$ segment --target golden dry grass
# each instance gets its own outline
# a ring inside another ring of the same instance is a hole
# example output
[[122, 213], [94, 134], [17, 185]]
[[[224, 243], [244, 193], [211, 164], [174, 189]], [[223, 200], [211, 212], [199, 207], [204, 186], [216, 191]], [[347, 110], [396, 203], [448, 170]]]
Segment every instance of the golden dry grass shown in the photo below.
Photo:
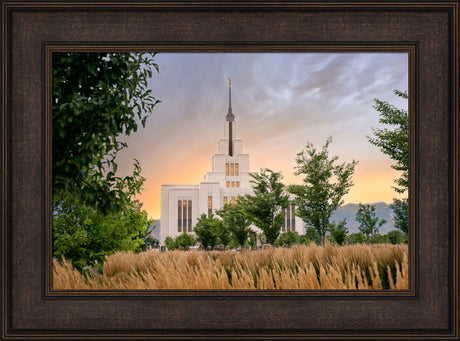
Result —
[[237, 289], [349, 289], [357, 290], [377, 289], [408, 289], [408, 245], [393, 245], [385, 244], [336, 246], [329, 244], [320, 247], [313, 244], [309, 246], [297, 246], [290, 248], [275, 248], [262, 250], [237, 252], [171, 251], [164, 252], [148, 251], [137, 254], [122, 252], [109, 256], [103, 267], [103, 274], [86, 277], [73, 268], [71, 262], [54, 260], [53, 275], [53, 285], [55, 289]]

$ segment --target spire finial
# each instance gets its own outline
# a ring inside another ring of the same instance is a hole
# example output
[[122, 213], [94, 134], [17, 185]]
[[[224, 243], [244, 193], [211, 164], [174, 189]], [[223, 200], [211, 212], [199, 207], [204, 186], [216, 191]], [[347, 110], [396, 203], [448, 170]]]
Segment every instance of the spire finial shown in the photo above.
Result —
[[228, 78], [229, 84], [229, 97], [228, 112], [226, 118], [227, 121], [234, 121], [234, 116], [232, 112], [231, 97], [231, 78]]

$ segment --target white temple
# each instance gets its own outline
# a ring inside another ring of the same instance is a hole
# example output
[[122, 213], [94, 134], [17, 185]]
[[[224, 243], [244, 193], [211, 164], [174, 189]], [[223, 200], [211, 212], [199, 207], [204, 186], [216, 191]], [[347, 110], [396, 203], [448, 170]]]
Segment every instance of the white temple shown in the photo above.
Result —
[[[161, 194], [161, 236], [160, 241], [163, 246], [167, 236], [174, 237], [184, 232], [193, 233], [193, 228], [202, 212], [208, 214], [223, 207], [224, 203], [234, 203], [238, 195], [254, 194], [249, 182], [250, 178], [249, 155], [243, 153], [243, 140], [236, 137], [236, 127], [235, 116], [232, 111], [231, 100], [231, 82], [229, 78], [229, 105], [227, 114], [225, 118], [225, 129], [224, 138], [218, 141], [218, 152], [212, 156], [212, 171], [205, 175], [203, 181], [195, 185], [162, 185]], [[281, 231], [296, 231], [303, 234], [303, 221], [294, 215], [294, 206], [289, 206], [285, 211], [285, 221]], [[260, 232], [254, 227], [255, 231]]]

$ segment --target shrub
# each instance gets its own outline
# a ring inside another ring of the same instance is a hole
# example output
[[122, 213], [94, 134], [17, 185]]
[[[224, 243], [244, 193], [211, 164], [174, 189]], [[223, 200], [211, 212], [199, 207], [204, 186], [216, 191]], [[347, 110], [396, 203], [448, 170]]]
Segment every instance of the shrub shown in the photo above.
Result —
[[389, 243], [388, 235], [386, 235], [374, 234], [370, 239], [370, 243], [375, 244], [380, 244]]
[[126, 208], [124, 212], [104, 214], [94, 208], [87, 205], [79, 199], [68, 196], [63, 200], [54, 203], [53, 214], [53, 256], [58, 259], [65, 258], [72, 261], [75, 267], [80, 271], [87, 267], [91, 267], [102, 264], [108, 256], [118, 251], [129, 251], [140, 252], [145, 244], [144, 238], [150, 222], [146, 213], [139, 204], [134, 203]]
[[193, 236], [184, 232], [182, 234], [178, 235], [175, 239], [175, 243], [178, 249], [187, 250], [196, 243], [196, 238]]
[[394, 231], [390, 231], [387, 235], [388, 240], [391, 244], [395, 244], [406, 243], [408, 242], [407, 234], [404, 233], [398, 230], [392, 230]]
[[298, 232], [292, 231], [287, 231], [282, 233], [281, 233], [277, 240], [275, 242], [275, 246], [289, 246], [287, 247], [300, 243], [300, 236]]
[[166, 236], [165, 243], [166, 247], [170, 250], [174, 250], [177, 249], [176, 241], [171, 237], [169, 235], [167, 238]]
[[366, 236], [362, 233], [353, 233], [349, 235], [346, 240], [348, 244], [354, 244], [361, 243], [365, 243], [367, 239], [366, 240]]

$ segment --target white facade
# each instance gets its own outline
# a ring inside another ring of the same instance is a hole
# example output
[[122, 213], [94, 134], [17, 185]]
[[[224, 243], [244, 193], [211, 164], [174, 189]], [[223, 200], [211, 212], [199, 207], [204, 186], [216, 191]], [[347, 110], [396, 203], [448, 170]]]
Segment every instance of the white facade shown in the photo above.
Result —
[[[212, 156], [212, 170], [204, 175], [203, 181], [195, 185], [163, 185], [161, 191], [161, 236], [160, 241], [163, 246], [167, 236], [174, 238], [183, 232], [191, 233], [199, 217], [203, 213], [207, 214], [223, 207], [224, 203], [233, 203], [239, 195], [254, 194], [249, 182], [250, 178], [249, 174], [250, 170], [249, 155], [243, 153], [243, 140], [236, 138], [236, 126], [231, 106], [231, 88], [229, 88], [229, 109], [226, 117], [224, 139], [218, 140], [218, 152]], [[294, 215], [293, 207], [289, 206], [286, 212], [285, 223], [282, 228], [282, 232], [288, 230], [303, 233], [303, 221]]]

